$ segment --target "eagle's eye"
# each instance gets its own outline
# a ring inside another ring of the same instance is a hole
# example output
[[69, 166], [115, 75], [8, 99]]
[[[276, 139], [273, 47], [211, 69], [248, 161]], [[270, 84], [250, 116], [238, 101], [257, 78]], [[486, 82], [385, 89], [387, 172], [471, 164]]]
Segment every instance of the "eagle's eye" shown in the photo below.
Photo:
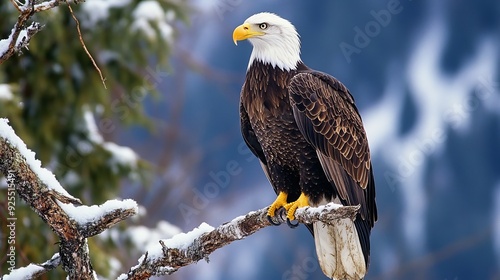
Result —
[[260, 29], [263, 30], [264, 30], [268, 28], [268, 24], [266, 23], [260, 23], [259, 26]]

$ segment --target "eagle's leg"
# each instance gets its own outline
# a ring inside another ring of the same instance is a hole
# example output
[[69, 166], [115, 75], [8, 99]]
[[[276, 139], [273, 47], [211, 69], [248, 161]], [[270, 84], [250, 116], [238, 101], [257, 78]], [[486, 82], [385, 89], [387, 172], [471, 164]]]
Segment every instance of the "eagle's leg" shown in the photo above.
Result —
[[295, 211], [299, 208], [305, 207], [309, 206], [309, 199], [307, 195], [306, 195], [302, 192], [298, 199], [296, 201], [289, 203], [284, 206], [287, 212], [287, 224], [292, 228], [297, 227], [299, 223], [295, 224], [292, 224], [291, 221], [295, 219]]
[[276, 211], [287, 204], [287, 194], [283, 192], [280, 192], [278, 196], [274, 202], [271, 205], [268, 210], [267, 217], [270, 223], [277, 226], [281, 224], [279, 222], [275, 222], [272, 218], [275, 217], [276, 213]]

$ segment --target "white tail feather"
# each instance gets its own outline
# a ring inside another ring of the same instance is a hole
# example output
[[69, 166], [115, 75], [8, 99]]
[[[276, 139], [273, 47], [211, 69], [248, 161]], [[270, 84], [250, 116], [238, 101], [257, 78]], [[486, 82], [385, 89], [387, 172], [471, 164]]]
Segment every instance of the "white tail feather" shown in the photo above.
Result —
[[366, 267], [364, 257], [355, 226], [352, 220], [348, 219], [342, 219], [337, 221], [332, 225], [328, 225], [321, 222], [317, 222], [313, 224], [316, 251], [320, 265], [325, 275], [333, 279], [342, 280], [358, 280], [363, 278], [366, 273]]

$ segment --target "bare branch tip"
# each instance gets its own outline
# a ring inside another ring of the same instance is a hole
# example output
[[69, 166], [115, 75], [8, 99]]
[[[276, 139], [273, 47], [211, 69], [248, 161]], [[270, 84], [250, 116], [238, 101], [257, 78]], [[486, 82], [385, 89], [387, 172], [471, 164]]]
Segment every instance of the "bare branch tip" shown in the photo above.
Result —
[[79, 21], [75, 15], [71, 6], [68, 0], [65, 0], [68, 5], [68, 6], [70, 13], [76, 24], [76, 27], [80, 42], [85, 52], [91, 61], [94, 67], [98, 73], [105, 89], [107, 89], [107, 87], [105, 81], [106, 80], [103, 75], [101, 70], [97, 64], [95, 60], [88, 50], [85, 43], [81, 32], [80, 25]]

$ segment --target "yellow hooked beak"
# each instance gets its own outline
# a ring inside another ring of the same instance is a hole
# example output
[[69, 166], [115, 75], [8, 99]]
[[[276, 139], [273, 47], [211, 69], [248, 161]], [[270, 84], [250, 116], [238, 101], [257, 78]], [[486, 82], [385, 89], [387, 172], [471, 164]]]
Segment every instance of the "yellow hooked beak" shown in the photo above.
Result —
[[245, 23], [235, 28], [233, 32], [233, 40], [235, 44], [236, 45], [237, 45], [237, 41], [245, 40], [256, 36], [264, 35], [265, 33], [261, 31], [253, 30], [251, 25], [249, 23]]

